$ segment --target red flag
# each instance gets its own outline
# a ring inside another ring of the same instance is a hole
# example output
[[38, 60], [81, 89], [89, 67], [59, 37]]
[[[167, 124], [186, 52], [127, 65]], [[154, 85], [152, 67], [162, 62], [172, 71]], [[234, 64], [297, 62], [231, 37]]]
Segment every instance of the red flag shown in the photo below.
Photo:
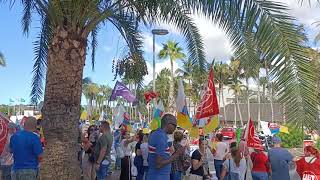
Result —
[[7, 141], [8, 129], [9, 120], [3, 115], [0, 112], [0, 154], [1, 154], [5, 145]]
[[153, 91], [144, 93], [145, 98], [147, 103], [148, 103], [152, 100], [151, 99], [157, 98], [159, 95], [159, 93], [155, 92], [151, 92]]
[[257, 135], [255, 134], [254, 125], [252, 119], [250, 119], [248, 127], [247, 143], [248, 148], [249, 147], [257, 148], [261, 148], [261, 141]]
[[207, 88], [204, 93], [201, 100], [200, 104], [198, 106], [196, 114], [196, 119], [200, 119], [208, 117], [219, 114], [219, 107], [217, 102], [217, 98], [214, 84], [213, 79], [214, 78], [213, 73], [213, 69], [211, 68], [209, 75]]

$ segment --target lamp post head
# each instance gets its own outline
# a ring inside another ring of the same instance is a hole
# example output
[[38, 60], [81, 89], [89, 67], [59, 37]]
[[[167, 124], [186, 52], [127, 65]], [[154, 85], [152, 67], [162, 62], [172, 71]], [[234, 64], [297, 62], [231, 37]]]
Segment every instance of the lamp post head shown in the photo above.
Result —
[[157, 35], [167, 35], [169, 33], [168, 30], [164, 29], [154, 29], [150, 32], [152, 32], [152, 34]]

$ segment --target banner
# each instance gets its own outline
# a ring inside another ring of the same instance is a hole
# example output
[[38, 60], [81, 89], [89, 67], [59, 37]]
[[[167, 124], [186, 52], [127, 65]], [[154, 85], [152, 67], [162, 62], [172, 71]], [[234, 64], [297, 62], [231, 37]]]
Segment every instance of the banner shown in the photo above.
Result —
[[208, 83], [207, 88], [204, 93], [201, 99], [201, 101], [197, 109], [196, 115], [196, 119], [199, 119], [209, 117], [216, 115], [219, 115], [219, 108], [218, 104], [217, 99], [215, 88], [213, 80], [214, 78], [213, 72], [213, 68], [211, 68], [208, 79]]
[[269, 123], [265, 121], [261, 121], [260, 123], [262, 130], [264, 134], [264, 135], [271, 136], [272, 134], [268, 126]]
[[153, 99], [158, 97], [159, 95], [159, 93], [151, 91], [149, 92], [150, 91], [146, 92], [145, 91], [144, 95], [146, 102], [147, 103], [148, 103]]
[[160, 102], [155, 106], [153, 119], [150, 123], [150, 129], [153, 130], [154, 130], [161, 127], [161, 118], [164, 112], [164, 107], [162, 102], [160, 99]]
[[118, 81], [117, 81], [112, 92], [112, 95], [110, 97], [110, 101], [112, 101], [116, 100], [116, 97], [121, 96], [125, 99], [130, 103], [134, 102], [136, 99], [136, 98], [126, 86], [122, 83]]
[[248, 128], [247, 145], [249, 147], [256, 148], [261, 147], [261, 141], [257, 135], [255, 133], [254, 125], [252, 119], [249, 120], [249, 125], [246, 127]]
[[204, 126], [203, 131], [204, 131], [204, 135], [208, 134], [215, 130], [218, 126], [219, 124], [219, 120], [218, 116], [213, 116], [212, 118], [208, 119], [208, 123]]
[[4, 115], [0, 113], [0, 154], [1, 154], [5, 145], [7, 141], [8, 131], [8, 127], [9, 121]]
[[189, 129], [193, 126], [192, 125], [189, 115], [188, 108], [187, 110], [186, 96], [184, 92], [184, 88], [183, 84], [182, 79], [179, 79], [178, 86], [178, 90], [176, 102], [177, 110], [177, 125], [185, 129]]

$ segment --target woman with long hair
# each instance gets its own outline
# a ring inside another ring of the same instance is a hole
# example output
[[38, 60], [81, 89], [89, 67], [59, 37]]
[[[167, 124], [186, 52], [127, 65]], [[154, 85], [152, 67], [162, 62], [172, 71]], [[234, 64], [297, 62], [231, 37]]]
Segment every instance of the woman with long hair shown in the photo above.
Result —
[[223, 135], [221, 134], [216, 134], [216, 142], [217, 140], [216, 146], [214, 152], [215, 152], [214, 157], [214, 164], [216, 172], [216, 175], [218, 179], [220, 179], [220, 175], [222, 170], [223, 162], [225, 158], [228, 153], [228, 145], [226, 143], [222, 142], [223, 138]]
[[301, 179], [311, 179], [313, 180], [320, 179], [320, 164], [319, 153], [317, 149], [312, 146], [306, 146], [304, 149], [305, 154], [304, 157], [303, 157], [297, 161], [296, 160], [297, 169], [298, 170], [296, 170], [299, 175]]
[[[171, 180], [182, 180], [182, 175], [184, 174], [185, 164], [188, 159], [188, 158], [187, 154], [182, 154], [172, 162], [171, 167]], [[187, 143], [182, 132], [178, 130], [174, 132], [174, 137], [173, 146], [174, 150], [176, 150], [182, 147], [188, 145], [185, 143]]]
[[204, 137], [200, 137], [199, 142], [199, 149], [195, 150], [192, 154], [191, 158], [191, 162], [190, 179], [195, 180], [210, 179], [209, 169], [207, 159], [207, 154], [208, 142]]
[[246, 161], [245, 159], [241, 157], [241, 153], [238, 147], [235, 147], [231, 149], [231, 159], [227, 159], [223, 164], [223, 167], [221, 172], [221, 176], [220, 180], [226, 179], [225, 178], [226, 176], [228, 180], [243, 180], [245, 179], [246, 165]]
[[124, 132], [122, 136], [122, 140], [120, 144], [121, 150], [123, 151], [123, 155], [124, 155], [121, 159], [121, 167], [120, 180], [131, 180], [131, 157], [132, 153], [129, 144], [135, 140], [135, 137], [130, 137], [130, 133], [126, 131], [127, 132]]
[[83, 179], [86, 180], [95, 180], [96, 178], [95, 162], [94, 155], [94, 148], [98, 137], [98, 133], [96, 130], [96, 126], [94, 125], [90, 125], [87, 130], [87, 136], [85, 137], [84, 138], [82, 142], [82, 147], [84, 151], [84, 155], [82, 161], [83, 175]]

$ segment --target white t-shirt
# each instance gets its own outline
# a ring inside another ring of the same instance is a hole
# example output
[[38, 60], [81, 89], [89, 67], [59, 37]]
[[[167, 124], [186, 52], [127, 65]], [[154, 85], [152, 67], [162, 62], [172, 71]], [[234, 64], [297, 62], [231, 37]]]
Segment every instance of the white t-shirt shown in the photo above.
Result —
[[141, 154], [142, 152], [143, 162], [143, 166], [148, 166], [148, 143], [142, 143], [140, 146]]
[[216, 154], [214, 158], [214, 159], [219, 160], [223, 160], [228, 151], [228, 147], [226, 143], [222, 142], [218, 142], [216, 145]]
[[132, 154], [131, 148], [129, 144], [128, 143], [126, 147], [124, 141], [125, 143], [125, 139], [121, 141], [120, 147], [121, 147], [123, 151], [125, 156], [131, 156]]
[[246, 161], [243, 157], [240, 161], [239, 167], [237, 167], [233, 159], [226, 160], [223, 164], [224, 166], [227, 170], [228, 173], [229, 169], [229, 164], [230, 166], [230, 170], [231, 172], [239, 174], [240, 180], [244, 180], [247, 167], [246, 165]]

